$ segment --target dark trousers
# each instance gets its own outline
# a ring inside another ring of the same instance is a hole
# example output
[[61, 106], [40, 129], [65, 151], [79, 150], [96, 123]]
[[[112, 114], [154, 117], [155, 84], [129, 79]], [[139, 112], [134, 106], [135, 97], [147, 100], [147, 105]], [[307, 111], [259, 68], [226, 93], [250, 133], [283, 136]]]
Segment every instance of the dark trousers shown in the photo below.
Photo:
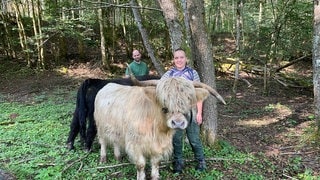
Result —
[[[194, 154], [194, 158], [199, 161], [204, 160], [204, 153], [202, 143], [200, 137], [200, 126], [196, 123], [195, 116], [192, 115], [192, 111], [187, 115], [185, 115], [185, 116], [189, 122], [188, 126], [186, 129], [186, 134], [191, 147]], [[174, 160], [177, 162], [182, 162], [183, 160], [183, 148], [184, 130], [178, 129], [177, 129], [173, 137], [173, 142]]]

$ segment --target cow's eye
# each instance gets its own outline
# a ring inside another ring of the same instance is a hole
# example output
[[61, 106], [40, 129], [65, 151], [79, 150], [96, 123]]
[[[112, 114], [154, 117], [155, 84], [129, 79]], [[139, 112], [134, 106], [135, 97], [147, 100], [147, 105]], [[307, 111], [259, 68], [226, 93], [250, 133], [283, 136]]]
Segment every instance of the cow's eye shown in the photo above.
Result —
[[166, 114], [167, 112], [168, 114], [168, 108], [164, 107], [163, 109], [162, 107], [162, 112]]

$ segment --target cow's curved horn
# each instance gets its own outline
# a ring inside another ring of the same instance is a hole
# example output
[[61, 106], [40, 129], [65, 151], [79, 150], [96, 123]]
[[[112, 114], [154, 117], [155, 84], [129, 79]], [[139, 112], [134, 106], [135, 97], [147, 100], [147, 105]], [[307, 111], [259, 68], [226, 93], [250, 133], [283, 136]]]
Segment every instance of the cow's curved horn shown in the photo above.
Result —
[[[135, 86], [144, 86], [142, 87], [149, 86], [157, 86], [157, 85], [159, 81], [160, 80], [148, 80], [140, 81], [136, 79], [133, 83], [134, 83]], [[133, 81], [132, 78], [131, 80]]]
[[200, 82], [194, 81], [193, 82], [194, 87], [200, 87], [208, 90], [210, 93], [211, 94], [213, 95], [218, 99], [224, 104], [226, 104], [226, 103], [221, 95], [214, 89], [206, 84]]

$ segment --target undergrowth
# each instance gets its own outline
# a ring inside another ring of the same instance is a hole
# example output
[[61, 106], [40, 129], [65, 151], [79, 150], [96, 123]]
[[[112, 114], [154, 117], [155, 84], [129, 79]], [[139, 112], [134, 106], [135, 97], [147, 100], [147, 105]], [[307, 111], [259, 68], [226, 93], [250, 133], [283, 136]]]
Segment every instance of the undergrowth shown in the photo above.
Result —
[[[75, 100], [76, 92], [73, 91], [64, 96], [60, 96], [63, 89], [59, 89], [50, 94], [43, 93], [35, 96], [29, 101], [25, 103], [0, 101], [0, 133], [1, 137], [0, 142], [0, 165], [1, 169], [14, 175], [19, 179], [129, 179], [136, 179], [136, 169], [126, 158], [121, 162], [117, 162], [113, 159], [112, 150], [108, 151], [108, 160], [106, 164], [99, 164], [99, 145], [96, 140], [91, 154], [85, 153], [81, 148], [78, 141], [75, 145], [77, 150], [73, 151], [67, 150], [65, 145], [69, 130], [69, 126], [75, 106]], [[186, 165], [183, 173], [179, 175], [172, 173], [172, 169], [171, 162], [162, 162], [160, 172], [162, 179], [200, 179], [204, 180], [219, 179], [262, 179], [271, 178], [265, 174], [271, 174], [278, 168], [266, 158], [262, 156], [257, 157], [249, 153], [241, 152], [226, 141], [218, 140], [216, 148], [211, 148], [205, 147], [208, 168], [206, 172], [200, 173], [194, 170], [196, 164], [193, 160], [193, 154], [188, 144], [185, 144], [184, 151], [186, 161]], [[312, 178], [310, 170], [298, 175], [304, 179]], [[292, 168], [299, 168], [300, 162], [298, 158], [292, 161]], [[146, 168], [147, 176], [150, 176], [150, 166]]]

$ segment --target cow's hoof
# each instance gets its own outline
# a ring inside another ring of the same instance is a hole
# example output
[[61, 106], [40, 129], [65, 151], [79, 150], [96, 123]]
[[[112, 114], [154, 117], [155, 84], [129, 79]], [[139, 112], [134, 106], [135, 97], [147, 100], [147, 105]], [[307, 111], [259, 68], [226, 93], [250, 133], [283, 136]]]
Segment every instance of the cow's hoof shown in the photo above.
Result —
[[106, 157], [101, 157], [100, 159], [100, 163], [106, 163]]
[[91, 153], [92, 151], [92, 149], [86, 148], [83, 150], [87, 153]]
[[75, 148], [72, 143], [67, 143], [66, 145], [68, 150], [75, 150]]

